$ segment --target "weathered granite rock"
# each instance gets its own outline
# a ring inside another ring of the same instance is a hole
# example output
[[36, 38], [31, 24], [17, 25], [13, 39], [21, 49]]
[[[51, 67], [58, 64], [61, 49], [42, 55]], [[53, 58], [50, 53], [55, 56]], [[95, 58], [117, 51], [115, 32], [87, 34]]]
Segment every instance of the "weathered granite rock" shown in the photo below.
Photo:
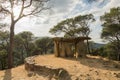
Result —
[[[49, 80], [55, 79], [56, 80], [71, 80], [71, 78], [69, 74], [65, 69], [61, 68], [54, 68], [47, 66], [43, 66], [35, 64], [35, 61], [33, 57], [29, 57], [25, 59], [25, 70], [26, 70], [31, 73], [32, 72], [36, 73], [34, 74], [43, 75], [49, 77]], [[29, 74], [29, 73], [28, 72], [28, 74]], [[30, 75], [31, 77], [31, 74]]]
[[34, 71], [34, 69], [35, 61], [33, 57], [29, 57], [25, 59], [25, 69], [28, 71]]

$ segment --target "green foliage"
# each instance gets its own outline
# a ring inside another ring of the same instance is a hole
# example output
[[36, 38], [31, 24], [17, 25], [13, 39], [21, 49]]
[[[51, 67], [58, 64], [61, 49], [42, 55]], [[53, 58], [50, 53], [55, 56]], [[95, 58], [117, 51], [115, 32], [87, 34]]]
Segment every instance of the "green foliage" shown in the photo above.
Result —
[[[9, 49], [8, 53], [9, 51], [8, 58], [8, 67], [11, 68], [13, 67], [13, 53], [14, 49], [13, 51], [14, 47], [14, 30], [16, 26], [15, 26], [18, 21], [25, 17], [33, 15], [35, 16], [37, 15], [38, 17], [38, 14], [42, 11], [47, 10], [48, 8], [47, 4], [49, 0], [28, 0], [30, 1], [26, 0], [0, 0], [0, 18], [1, 20], [4, 19], [9, 16], [10, 20], [9, 18], [10, 23], [9, 21], [10, 38], [9, 38], [10, 40], [9, 45]], [[14, 8], [19, 8], [17, 14], [18, 15], [16, 15], [14, 10], [16, 9]], [[0, 27], [1, 29], [1, 24]], [[30, 9], [31, 8], [33, 9]]]
[[[110, 48], [109, 50], [108, 48], [109, 55], [115, 55], [116, 56], [117, 54], [117, 60], [120, 60], [120, 7], [116, 7], [118, 8], [112, 8], [109, 13], [105, 13], [102, 17], [101, 15], [101, 20], [104, 21], [102, 27], [103, 25], [103, 28], [101, 36], [102, 38], [110, 41], [112, 45]], [[113, 46], [115, 47], [112, 47]], [[117, 52], [114, 52], [115, 51]]]
[[46, 54], [47, 53], [53, 53], [53, 50], [54, 44], [52, 39], [48, 37], [44, 37], [42, 38], [35, 41], [35, 42], [38, 48], [41, 49], [41, 52]]
[[118, 54], [117, 56], [118, 53], [116, 49], [116, 45], [115, 44], [114, 46], [115, 42], [111, 42], [113, 43], [108, 43], [105, 47], [105, 49], [108, 55], [108, 58], [111, 59], [117, 60], [117, 58]]
[[15, 66], [19, 65], [23, 63], [25, 58], [33, 55], [33, 53], [32, 53], [35, 47], [34, 43], [32, 41], [33, 34], [32, 33], [28, 31], [25, 31], [20, 33], [16, 35], [15, 34], [14, 41], [14, 47], [15, 45], [14, 52], [14, 66]]
[[34, 44], [32, 44], [32, 40], [33, 34], [32, 33], [28, 31], [23, 31], [25, 32], [22, 32], [18, 34], [18, 38], [21, 40], [18, 40], [22, 42], [20, 42], [23, 48], [24, 47], [23, 51], [24, 49], [27, 54], [27, 56], [30, 56], [31, 54], [31, 49], [33, 49]]
[[6, 68], [7, 68], [7, 60], [6, 62], [7, 55], [7, 51], [4, 49], [0, 51], [0, 69], [2, 69], [2, 70]]
[[7, 68], [7, 58], [8, 52], [9, 38], [9, 32], [7, 31], [2, 31], [1, 29], [0, 34], [0, 69], [2, 69], [2, 70]]
[[113, 37], [118, 36], [120, 36], [120, 7], [116, 8], [112, 8], [110, 11], [110, 13], [105, 13], [102, 17], [101, 15], [101, 20], [104, 21], [103, 26], [103, 28], [101, 36], [102, 38], [111, 39], [112, 38], [113, 40]]
[[74, 22], [73, 18], [69, 18], [71, 19], [67, 19], [62, 21], [55, 26], [53, 27], [55, 28], [51, 28], [49, 32], [52, 34], [58, 35], [62, 33], [65, 33], [65, 35], [71, 36], [71, 37], [75, 35], [75, 32], [74, 31], [76, 27]]
[[73, 37], [84, 36], [88, 36], [90, 32], [89, 25], [90, 27], [91, 22], [95, 21], [94, 16], [91, 14], [87, 14], [89, 15], [81, 15], [83, 16], [80, 15], [74, 18], [67, 19], [62, 21], [52, 28], [51, 28], [49, 32], [52, 34], [58, 35], [62, 33], [64, 33], [64, 36], [67, 37]]
[[97, 56], [98, 55], [104, 57], [108, 57], [108, 52], [107, 54], [106, 49], [103, 45], [103, 47], [97, 48], [92, 48], [91, 53], [92, 55], [96, 55]]
[[7, 31], [0, 31], [0, 42], [1, 40], [0, 45], [0, 49], [4, 49], [8, 52], [9, 39], [9, 32]]
[[104, 57], [108, 57], [108, 52], [107, 52], [105, 47], [100, 47], [102, 48], [97, 49], [98, 55]]
[[28, 31], [24, 31], [18, 34], [23, 40], [24, 41], [31, 41], [33, 36], [34, 35], [30, 32]]
[[113, 60], [117, 60], [118, 55], [116, 54], [118, 53], [116, 49], [116, 46], [114, 44], [116, 43], [114, 42], [106, 44], [105, 45], [105, 46], [95, 49], [97, 48], [93, 48], [92, 50], [92, 53], [90, 54], [94, 55], [98, 56], [97, 55], [108, 58]]
[[[28, 31], [25, 31], [20, 33], [16, 35], [15, 34], [14, 41], [14, 48], [13, 52], [14, 64], [13, 66], [17, 66], [24, 63], [24, 59], [27, 57], [36, 55], [46, 53], [53, 53], [53, 48], [54, 46], [53, 41], [52, 39], [48, 37], [44, 37], [37, 40], [35, 38], [32, 33]], [[8, 55], [9, 39], [9, 32], [5, 31], [5, 32], [0, 31], [0, 42], [1, 40], [0, 45], [0, 69], [4, 69], [8, 68], [8, 63], [7, 58], [8, 60]]]
[[0, 56], [6, 56], [7, 55], [7, 51], [3, 49], [3, 50], [0, 51]]

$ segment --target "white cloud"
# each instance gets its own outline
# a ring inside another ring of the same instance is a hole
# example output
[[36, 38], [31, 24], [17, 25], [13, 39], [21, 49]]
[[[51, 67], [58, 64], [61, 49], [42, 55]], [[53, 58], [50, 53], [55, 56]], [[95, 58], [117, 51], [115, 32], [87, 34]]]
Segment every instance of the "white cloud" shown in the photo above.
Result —
[[100, 23], [99, 16], [103, 15], [105, 11], [106, 12], [109, 12], [110, 8], [120, 6], [120, 0], [90, 0], [93, 2], [89, 3], [88, 4], [88, 0], [50, 0], [52, 1], [48, 4], [53, 6], [52, 9], [52, 10], [45, 12], [47, 13], [42, 13], [40, 18], [31, 18], [30, 20], [28, 19], [23, 19], [18, 23], [17, 24], [15, 30], [16, 33], [26, 30], [26, 31], [30, 31], [34, 33], [37, 36], [51, 36], [49, 32], [49, 29], [55, 25], [62, 20], [66, 18], [73, 17], [77, 15], [83, 14], [87, 14], [91, 13], [94, 14], [95, 18], [97, 19], [95, 23], [91, 25], [94, 26], [90, 29], [92, 29], [92, 33], [90, 35], [93, 39], [95, 41], [99, 41], [99, 42], [101, 41], [100, 37], [101, 29], [102, 29], [100, 25], [101, 25]]
[[50, 3], [53, 7], [53, 11], [56, 13], [65, 13], [71, 11], [71, 10], [75, 5], [77, 1], [78, 3], [78, 0], [51, 0]]

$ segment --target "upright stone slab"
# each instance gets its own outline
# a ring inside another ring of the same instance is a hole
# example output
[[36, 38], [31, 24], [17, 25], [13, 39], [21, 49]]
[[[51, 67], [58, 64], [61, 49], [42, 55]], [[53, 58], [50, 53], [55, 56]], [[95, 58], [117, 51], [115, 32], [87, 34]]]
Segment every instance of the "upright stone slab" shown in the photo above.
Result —
[[84, 41], [80, 41], [76, 46], [76, 53], [78, 57], [85, 57], [86, 55], [86, 50]]
[[[54, 47], [55, 55], [55, 56], [60, 57], [58, 56], [63, 57], [71, 57], [72, 56], [73, 58], [74, 54], [72, 53], [75, 53], [76, 58], [79, 56], [83, 56], [81, 57], [86, 56], [86, 50], [87, 52], [84, 42], [84, 40], [88, 40], [92, 38], [86, 37], [78, 37], [64, 38], [55, 37], [54, 40], [54, 45], [55, 49]], [[69, 45], [71, 44], [75, 45], [73, 46]], [[73, 52], [72, 49], [75, 49]], [[72, 48], [73, 47], [75, 48]]]
[[54, 48], [55, 56], [58, 57], [59, 57], [59, 43], [56, 41], [54, 41]]
[[71, 49], [72, 45], [71, 47], [70, 43], [65, 43], [67, 44], [63, 44], [65, 45], [66, 53], [68, 57], [73, 57], [72, 48]]
[[60, 56], [62, 57], [66, 57], [66, 53], [65, 44], [66, 43], [62, 42], [60, 44]]

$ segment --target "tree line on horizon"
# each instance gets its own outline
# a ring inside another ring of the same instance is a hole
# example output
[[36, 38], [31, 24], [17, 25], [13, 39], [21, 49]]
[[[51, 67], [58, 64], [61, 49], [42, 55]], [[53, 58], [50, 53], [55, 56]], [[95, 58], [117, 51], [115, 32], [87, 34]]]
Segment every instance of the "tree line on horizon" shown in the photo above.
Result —
[[[27, 57], [33, 56], [36, 55], [41, 55], [53, 53], [53, 48], [54, 44], [52, 38], [48, 37], [41, 37], [36, 38], [31, 32], [27, 31], [22, 31], [24, 32], [21, 32], [15, 35], [14, 39], [14, 43], [13, 58], [13, 67], [15, 67], [24, 63], [24, 59]], [[9, 47], [9, 32], [7, 31], [0, 31], [0, 70], [3, 70], [8, 68], [8, 63], [7, 59], [8, 61]]]

